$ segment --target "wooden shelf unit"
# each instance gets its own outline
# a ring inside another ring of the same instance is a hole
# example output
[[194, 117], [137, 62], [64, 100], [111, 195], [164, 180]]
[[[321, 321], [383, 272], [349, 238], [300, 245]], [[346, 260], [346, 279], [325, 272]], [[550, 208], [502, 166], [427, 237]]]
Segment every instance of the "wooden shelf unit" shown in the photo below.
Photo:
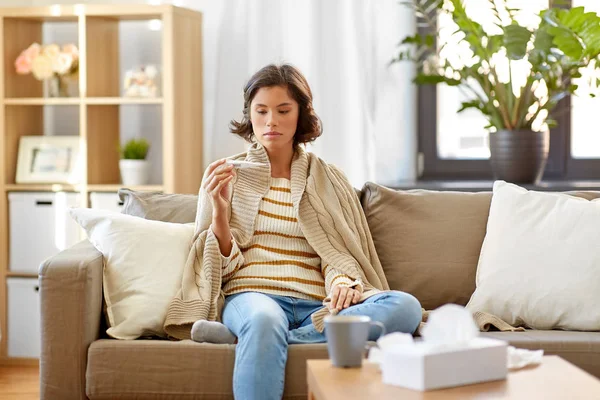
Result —
[[67, 98], [48, 98], [40, 97], [38, 98], [8, 98], [4, 99], [4, 105], [40, 105], [44, 106], [79, 105], [83, 104], [90, 105], [137, 105], [152, 104], [159, 105], [163, 104], [163, 98], [145, 98], [111, 97], [91, 97], [83, 98], [79, 97]]
[[[0, 345], [0, 365], [29, 364], [36, 360], [7, 357], [7, 277], [36, 277], [8, 270], [9, 251], [8, 192], [50, 192], [65, 191], [82, 193], [83, 207], [89, 206], [89, 192], [115, 192], [121, 187], [116, 146], [120, 138], [120, 107], [125, 105], [158, 106], [162, 116], [161, 136], [162, 181], [130, 188], [134, 190], [161, 191], [168, 193], [197, 193], [203, 174], [202, 149], [203, 110], [202, 105], [202, 15], [198, 12], [170, 5], [77, 5], [15, 8], [0, 8], [0, 54], [3, 58], [0, 68], [0, 327], [2, 334]], [[15, 181], [19, 140], [23, 136], [44, 134], [44, 110], [45, 106], [60, 107], [76, 107], [79, 111], [78, 132], [84, 143], [84, 178], [82, 184], [68, 185], [59, 183], [41, 184], [19, 184]], [[45, 22], [77, 24], [77, 43], [80, 54], [78, 86], [80, 96], [68, 98], [44, 98], [43, 83], [30, 76], [16, 75], [14, 62], [21, 51], [34, 42], [45, 44], [42, 27]], [[120, 21], [161, 19], [161, 33], [160, 98], [124, 98], [121, 93], [119, 49]]]

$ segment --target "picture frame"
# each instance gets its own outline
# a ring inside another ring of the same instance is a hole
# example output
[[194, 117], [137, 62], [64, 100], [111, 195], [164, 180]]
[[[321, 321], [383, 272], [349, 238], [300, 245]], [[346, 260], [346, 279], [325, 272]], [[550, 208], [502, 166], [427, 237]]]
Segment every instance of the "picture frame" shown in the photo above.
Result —
[[142, 98], [156, 98], [160, 96], [160, 68], [156, 65], [150, 64], [148, 65], [142, 65], [129, 69], [125, 72], [125, 76], [123, 84], [123, 97]]
[[56, 183], [77, 184], [82, 182], [82, 164], [81, 153], [82, 139], [78, 136], [49, 136], [39, 135], [37, 136], [24, 136], [20, 137], [17, 165], [17, 170], [15, 179], [16, 183]]

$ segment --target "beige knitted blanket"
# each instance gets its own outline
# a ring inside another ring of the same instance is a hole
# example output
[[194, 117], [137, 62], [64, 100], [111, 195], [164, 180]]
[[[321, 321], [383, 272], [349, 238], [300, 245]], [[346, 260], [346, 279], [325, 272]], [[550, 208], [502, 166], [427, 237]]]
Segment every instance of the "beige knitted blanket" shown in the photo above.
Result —
[[[364, 289], [360, 302], [373, 295], [389, 289], [381, 264], [378, 258], [368, 226], [358, 198], [353, 188], [341, 171], [298, 146], [291, 167], [291, 187], [292, 201], [297, 214], [300, 227], [308, 242], [322, 260], [352, 278], [362, 281]], [[202, 319], [220, 321], [224, 298], [221, 288], [221, 273], [222, 263], [217, 239], [209, 228], [212, 221], [211, 203], [207, 193], [200, 189], [196, 225], [196, 231], [184, 270], [181, 287], [169, 307], [164, 325], [165, 332], [172, 338], [181, 339], [190, 338], [191, 325], [197, 320]], [[233, 237], [240, 247], [246, 247], [252, 238], [254, 225], [261, 199], [268, 192], [271, 173], [268, 156], [261, 144], [253, 144], [248, 152], [232, 158], [262, 163], [265, 167], [238, 170], [232, 193], [229, 221]], [[322, 332], [324, 327], [323, 318], [331, 312], [325, 304], [322, 309], [312, 314], [312, 321], [318, 331]]]
[[[521, 327], [515, 327], [507, 323], [498, 317], [494, 315], [479, 311], [472, 314], [476, 324], [481, 332], [487, 332], [493, 327], [500, 331], [525, 331], [525, 328]], [[423, 328], [427, 321], [428, 317], [431, 311], [429, 310], [422, 309], [422, 321], [419, 327], [419, 333]]]

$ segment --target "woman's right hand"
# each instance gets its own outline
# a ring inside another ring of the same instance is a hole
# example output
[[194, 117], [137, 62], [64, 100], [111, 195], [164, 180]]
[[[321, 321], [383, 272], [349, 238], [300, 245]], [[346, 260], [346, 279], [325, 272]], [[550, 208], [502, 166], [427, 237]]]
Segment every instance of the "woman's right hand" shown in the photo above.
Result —
[[232, 165], [225, 163], [226, 159], [220, 159], [210, 164], [204, 174], [202, 182], [202, 187], [206, 190], [210, 197], [215, 215], [221, 215], [225, 216], [229, 206], [229, 200], [231, 193], [231, 187], [229, 184], [235, 176], [235, 172]]

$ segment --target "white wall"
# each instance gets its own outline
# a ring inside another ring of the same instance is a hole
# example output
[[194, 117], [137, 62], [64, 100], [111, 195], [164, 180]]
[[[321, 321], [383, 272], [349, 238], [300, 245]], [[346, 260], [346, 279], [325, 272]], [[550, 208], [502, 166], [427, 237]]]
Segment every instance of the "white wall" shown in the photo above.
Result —
[[[353, 146], [354, 155], [341, 157], [338, 142], [350, 140], [346, 137], [339, 137], [345, 130], [335, 126], [337, 112], [332, 112], [332, 104], [336, 104], [338, 93], [325, 84], [320, 64], [312, 70], [296, 60], [306, 60], [303, 64], [314, 64], [319, 57], [297, 57], [289, 59], [289, 54], [278, 54], [287, 61], [296, 61], [312, 83], [317, 110], [326, 123], [327, 134], [320, 138], [312, 150], [330, 162], [334, 162], [344, 170], [354, 184], [360, 186], [365, 179], [383, 183], [414, 179], [416, 175], [416, 88], [409, 81], [414, 72], [412, 66], [407, 64], [393, 66], [391, 74], [386, 68], [387, 60], [395, 54], [394, 48], [398, 39], [414, 29], [413, 16], [393, 1], [371, 0], [379, 6], [372, 9], [373, 15], [364, 16], [372, 23], [361, 28], [377, 34], [376, 45], [370, 50], [367, 40], [361, 51], [377, 52], [377, 57], [371, 57], [373, 75], [364, 80], [370, 82], [368, 93], [375, 101], [368, 103], [377, 104], [376, 112], [360, 110], [356, 114], [368, 115], [369, 136], [361, 135], [366, 147]], [[152, 4], [168, 3], [195, 9], [203, 13], [204, 143], [204, 166], [216, 158], [244, 151], [246, 144], [229, 134], [226, 126], [232, 118], [240, 118], [242, 84], [250, 75], [243, 66], [230, 62], [232, 57], [226, 53], [244, 52], [249, 45], [255, 50], [245, 62], [255, 67], [254, 55], [277, 56], [275, 50], [267, 48], [256, 52], [258, 46], [267, 47], [268, 40], [258, 41], [245, 30], [248, 20], [258, 23], [269, 14], [270, 23], [276, 24], [280, 16], [272, 10], [264, 10], [256, 5], [279, 6], [279, 1], [264, 2], [246, 0], [163, 0], [29, 0], [34, 5], [91, 3], [114, 4]], [[123, 139], [140, 133], [154, 141], [159, 140], [160, 132], [152, 129], [161, 124], [156, 118], [159, 114], [146, 107], [139, 110], [128, 110], [126, 118], [122, 118], [121, 129]], [[123, 67], [127, 64], [143, 63], [159, 56], [159, 47], [151, 45], [153, 39], [149, 37], [147, 49], [142, 52], [121, 53]], [[139, 47], [138, 38], [149, 36], [144, 23], [122, 28], [122, 49]], [[330, 45], [331, 49], [346, 54], [335, 37], [335, 30], [326, 23], [324, 14], [318, 14], [321, 29], [321, 33], [327, 45], [319, 46], [315, 51]], [[314, 7], [324, 8], [329, 12], [337, 12], [336, 1], [328, 0], [322, 2], [314, 1]], [[150, 157], [155, 165], [154, 178], [156, 182], [160, 161], [151, 149]], [[305, 10], [303, 0], [291, 0], [286, 4]], [[345, 17], [336, 19], [339, 25], [352, 20]], [[233, 16], [246, 24], [232, 24]], [[291, 46], [290, 51], [301, 52], [297, 47]], [[298, 24], [302, 25], [303, 18], [298, 17]], [[347, 51], [356, 53], [357, 49], [351, 48]], [[356, 100], [356, 96], [344, 96], [350, 99]], [[361, 162], [347, 162], [355, 159]]]

